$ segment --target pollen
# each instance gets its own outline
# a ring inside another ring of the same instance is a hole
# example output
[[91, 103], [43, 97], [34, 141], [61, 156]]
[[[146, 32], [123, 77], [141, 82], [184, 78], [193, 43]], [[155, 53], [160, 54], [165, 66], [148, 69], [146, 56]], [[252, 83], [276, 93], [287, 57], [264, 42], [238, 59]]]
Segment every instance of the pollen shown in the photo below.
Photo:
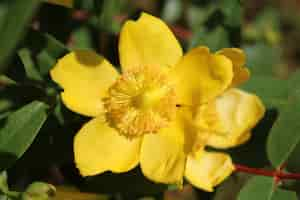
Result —
[[119, 133], [129, 138], [137, 137], [149, 133], [155, 133], [160, 129], [168, 125], [168, 123], [174, 116], [176, 108], [176, 97], [173, 85], [168, 81], [166, 73], [153, 67], [142, 67], [122, 73], [124, 74], [113, 84], [109, 90], [109, 95], [105, 100], [105, 104], [107, 119], [111, 125], [119, 130]]

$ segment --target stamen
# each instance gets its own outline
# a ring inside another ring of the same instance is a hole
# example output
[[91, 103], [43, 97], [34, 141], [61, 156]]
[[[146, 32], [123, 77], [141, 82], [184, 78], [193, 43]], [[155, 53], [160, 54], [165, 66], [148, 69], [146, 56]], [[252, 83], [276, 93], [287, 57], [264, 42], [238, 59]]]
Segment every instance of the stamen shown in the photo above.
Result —
[[109, 97], [105, 100], [105, 104], [108, 122], [113, 126], [119, 130], [120, 134], [130, 138], [140, 136], [144, 134], [157, 132], [161, 128], [165, 127], [174, 116], [176, 108], [175, 99], [176, 98], [173, 86], [169, 82], [165, 73], [155, 68], [145, 67], [132, 70], [124, 73], [109, 90]]

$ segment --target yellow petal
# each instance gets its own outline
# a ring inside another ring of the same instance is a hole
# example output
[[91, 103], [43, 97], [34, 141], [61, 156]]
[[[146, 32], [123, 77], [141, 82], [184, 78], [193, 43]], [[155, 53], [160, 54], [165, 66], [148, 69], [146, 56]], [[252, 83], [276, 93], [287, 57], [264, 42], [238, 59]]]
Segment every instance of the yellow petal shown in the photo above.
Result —
[[123, 71], [134, 67], [155, 66], [163, 66], [163, 67], [175, 65], [182, 56], [182, 50], [180, 45], [173, 34], [165, 23], [158, 18], [145, 13], [142, 13], [139, 19], [135, 21], [130, 20], [125, 23], [120, 33], [119, 46], [120, 61]]
[[60, 5], [68, 7], [72, 7], [73, 5], [73, 0], [47, 0], [47, 2], [54, 4]]
[[91, 51], [83, 50], [72, 52], [61, 58], [51, 71], [51, 78], [63, 88], [62, 99], [66, 106], [73, 111], [88, 116], [96, 116], [103, 112], [103, 103], [101, 99], [107, 95], [107, 90], [114, 82], [118, 76], [118, 73], [110, 63], [102, 57]]
[[103, 119], [99, 118], [95, 118], [89, 122], [82, 127], [75, 137], [74, 142], [74, 150], [75, 162], [77, 167], [82, 175], [85, 176], [95, 175], [107, 171], [111, 171], [117, 173], [126, 172], [134, 168], [138, 164], [140, 151], [141, 139], [127, 139], [126, 137], [119, 135], [117, 131], [106, 124]]
[[241, 49], [235, 48], [225, 48], [221, 50], [217, 53], [225, 56], [231, 60], [233, 64], [233, 68], [234, 76], [232, 81], [232, 85], [233, 87], [238, 85], [248, 80], [250, 76], [250, 70], [249, 72], [248, 68], [244, 67], [246, 59], [246, 55], [245, 54]]
[[173, 121], [169, 126], [169, 127], [161, 129], [158, 133], [149, 134], [144, 136], [141, 151], [141, 156], [140, 160], [143, 173], [146, 177], [155, 182], [164, 183], [172, 183], [176, 184], [181, 185], [184, 171], [185, 160], [184, 147], [184, 134], [182, 125], [177, 121]]
[[214, 187], [220, 183], [226, 178], [234, 171], [234, 167], [232, 163], [231, 158], [227, 154], [219, 153], [207, 152], [203, 151], [202, 153], [198, 153], [197, 156], [188, 156], [186, 166], [185, 172], [185, 176], [190, 183], [195, 186], [206, 191], [212, 192]]
[[222, 55], [210, 54], [209, 50], [205, 47], [198, 47], [193, 49], [185, 55], [181, 61], [173, 68], [171, 68], [171, 73], [170, 75], [176, 85], [176, 91], [179, 98], [179, 103], [188, 105], [195, 104], [204, 103], [220, 94], [229, 86], [231, 82], [233, 77], [232, 64], [230, 60], [226, 57]]
[[197, 114], [196, 120], [197, 124], [200, 128], [200, 131], [206, 131], [210, 133], [208, 141], [208, 145], [218, 148], [227, 148], [239, 145], [247, 141], [250, 137], [250, 131], [258, 122], [264, 115], [265, 109], [260, 99], [256, 96], [243, 91], [238, 89], [230, 89], [223, 94], [223, 95], [219, 97], [213, 102], [206, 105], [201, 106]]

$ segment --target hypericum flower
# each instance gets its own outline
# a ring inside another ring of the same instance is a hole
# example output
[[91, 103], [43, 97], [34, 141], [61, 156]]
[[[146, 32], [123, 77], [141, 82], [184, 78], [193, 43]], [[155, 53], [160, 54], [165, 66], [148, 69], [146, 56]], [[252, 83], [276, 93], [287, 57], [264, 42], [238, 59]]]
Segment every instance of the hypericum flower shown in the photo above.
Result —
[[265, 109], [258, 97], [240, 90], [233, 87], [249, 78], [248, 70], [244, 68], [245, 56], [241, 50], [233, 48], [224, 49], [216, 53], [210, 53], [207, 47], [196, 47], [183, 56], [181, 47], [167, 25], [159, 19], [144, 12], [137, 21], [127, 21], [121, 30], [119, 44], [119, 51], [122, 74], [118, 73], [110, 63], [102, 57], [90, 51], [75, 51], [64, 56], [51, 71], [51, 78], [64, 89], [61, 95], [64, 103], [69, 109], [84, 115], [96, 117], [83, 126], [74, 139], [74, 149], [76, 166], [84, 177], [110, 171], [117, 173], [126, 172], [140, 164], [143, 174], [150, 179], [156, 182], [181, 184], [185, 176], [192, 184], [207, 191], [212, 191], [214, 186], [218, 184], [231, 174], [234, 169], [230, 156], [224, 153], [208, 152], [203, 149], [207, 145], [219, 148], [227, 148], [242, 144], [249, 139], [251, 130], [263, 116]]

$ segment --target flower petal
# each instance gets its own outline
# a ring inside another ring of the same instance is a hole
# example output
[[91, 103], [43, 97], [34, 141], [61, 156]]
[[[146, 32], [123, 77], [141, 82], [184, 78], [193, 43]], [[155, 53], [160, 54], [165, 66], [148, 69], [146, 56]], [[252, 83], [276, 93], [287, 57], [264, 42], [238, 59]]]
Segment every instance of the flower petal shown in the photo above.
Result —
[[111, 171], [117, 173], [126, 172], [134, 168], [138, 164], [140, 151], [141, 139], [129, 139], [123, 136], [119, 135], [117, 131], [106, 124], [103, 119], [99, 117], [100, 118], [95, 118], [83, 126], [80, 130], [75, 137], [74, 142], [74, 146], [75, 162], [77, 167], [82, 175], [85, 176], [95, 175], [107, 171]]
[[103, 103], [101, 99], [106, 96], [108, 88], [112, 85], [118, 76], [118, 73], [112, 65], [106, 60], [102, 57], [91, 51], [83, 50], [79, 51], [72, 52], [61, 58], [51, 71], [51, 78], [63, 88], [62, 99], [66, 106], [73, 111], [84, 115], [91, 116], [96, 116], [103, 112]]
[[171, 68], [171, 78], [175, 82], [180, 104], [186, 104], [190, 105], [195, 104], [204, 103], [222, 93], [230, 84], [233, 78], [232, 65], [231, 61], [226, 57], [222, 55], [210, 54], [209, 49], [205, 47], [198, 47], [193, 49], [185, 55], [181, 61], [173, 68]]
[[68, 7], [72, 7], [73, 5], [73, 0], [47, 0], [47, 2], [54, 4], [60, 5]]
[[169, 127], [161, 129], [158, 133], [151, 134], [145, 135], [142, 145], [140, 163], [141, 161], [141, 168], [145, 176], [151, 180], [156, 182], [163, 183], [173, 183], [181, 185], [183, 177], [185, 161], [184, 144], [184, 134], [182, 126], [179, 121], [172, 122]]
[[200, 130], [209, 132], [210, 134], [208, 141], [208, 145], [218, 148], [227, 148], [239, 145], [245, 142], [249, 139], [250, 135], [250, 131], [258, 122], [264, 115], [265, 109], [260, 99], [256, 96], [243, 91], [238, 89], [230, 89], [221, 96], [217, 98], [214, 102], [201, 106], [197, 114], [196, 118], [196, 122]]
[[127, 70], [134, 67], [155, 66], [173, 66], [178, 62], [182, 55], [182, 50], [180, 45], [173, 34], [165, 23], [158, 18], [145, 13], [142, 13], [139, 19], [135, 21], [130, 20], [125, 23], [120, 33], [119, 48], [120, 59], [121, 65], [123, 70]]
[[249, 72], [248, 68], [244, 67], [246, 59], [246, 55], [245, 54], [241, 49], [235, 48], [225, 48], [216, 53], [218, 53], [225, 56], [231, 60], [233, 64], [233, 68], [234, 76], [232, 81], [232, 85], [233, 87], [238, 85], [248, 80], [250, 76], [250, 70]]
[[234, 167], [232, 163], [231, 158], [227, 154], [219, 153], [207, 152], [203, 151], [202, 153], [198, 153], [197, 156], [188, 156], [186, 166], [185, 172], [185, 176], [191, 184], [197, 187], [206, 191], [212, 192], [214, 187], [220, 183], [226, 178], [234, 171]]

